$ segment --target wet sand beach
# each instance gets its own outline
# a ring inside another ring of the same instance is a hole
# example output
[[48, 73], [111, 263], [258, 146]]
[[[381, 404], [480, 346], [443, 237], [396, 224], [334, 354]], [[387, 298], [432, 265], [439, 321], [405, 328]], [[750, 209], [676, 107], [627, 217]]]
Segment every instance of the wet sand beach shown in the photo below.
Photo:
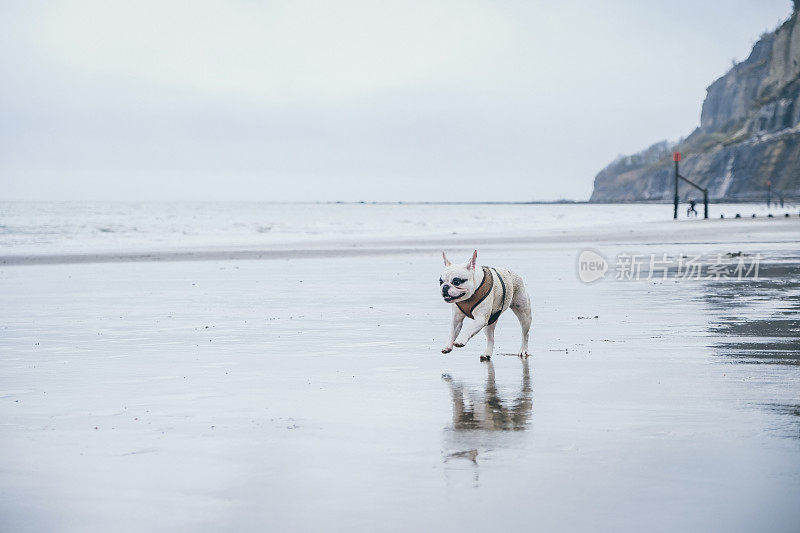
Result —
[[0, 409], [0, 533], [800, 533], [800, 0], [729, 2], [253, 2], [71, 2], [0, 2]]
[[[0, 414], [0, 529], [7, 531], [430, 531], [445, 530], [642, 531], [795, 531], [800, 517], [800, 259], [797, 220], [723, 221], [692, 231], [664, 232], [664, 225], [621, 227], [614, 233], [580, 230], [566, 236], [508, 240], [460, 237], [447, 245], [449, 255], [464, 258], [477, 245], [480, 263], [514, 268], [526, 280], [533, 302], [532, 356], [525, 361], [511, 355], [519, 346], [519, 326], [512, 314], [500, 317], [492, 363], [479, 363], [485, 339], [481, 333], [465, 347], [442, 356], [451, 311], [438, 295], [441, 241], [361, 243], [357, 254], [329, 244], [305, 255], [285, 250], [259, 259], [233, 249], [181, 262], [167, 255], [154, 261], [16, 260], [0, 266]], [[587, 247], [609, 258], [633, 251], [645, 254], [739, 254], [760, 258], [759, 279], [661, 279], [618, 281], [613, 276], [589, 285], [578, 280], [576, 256]]]

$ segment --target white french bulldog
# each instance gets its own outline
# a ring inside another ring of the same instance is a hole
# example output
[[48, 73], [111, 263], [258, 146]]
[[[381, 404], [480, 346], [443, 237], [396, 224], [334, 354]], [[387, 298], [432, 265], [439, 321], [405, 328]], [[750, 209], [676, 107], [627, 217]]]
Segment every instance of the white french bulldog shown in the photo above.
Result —
[[[449, 342], [441, 351], [447, 353], [451, 352], [453, 347], [462, 347], [484, 327], [487, 338], [487, 347], [480, 360], [485, 361], [490, 359], [494, 346], [494, 331], [500, 314], [510, 308], [518, 318], [522, 331], [522, 342], [518, 355], [522, 357], [528, 357], [528, 342], [531, 323], [531, 311], [530, 300], [522, 278], [511, 270], [485, 267], [476, 268], [477, 250], [466, 265], [453, 265], [443, 251], [445, 268], [440, 278], [441, 294], [445, 301], [452, 304], [453, 311]], [[462, 328], [464, 320], [467, 317], [474, 320]]]

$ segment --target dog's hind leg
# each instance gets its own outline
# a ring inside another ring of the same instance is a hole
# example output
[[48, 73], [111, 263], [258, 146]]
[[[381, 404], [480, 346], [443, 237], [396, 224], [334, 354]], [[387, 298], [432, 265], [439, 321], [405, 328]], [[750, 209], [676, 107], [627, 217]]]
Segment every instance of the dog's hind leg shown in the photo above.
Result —
[[492, 325], [487, 325], [484, 329], [487, 339], [487, 344], [486, 349], [483, 355], [481, 355], [480, 360], [485, 361], [490, 359], [493, 353], [495, 336], [494, 334], [497, 323], [495, 321]]
[[515, 291], [510, 307], [520, 322], [522, 337], [521, 346], [518, 355], [521, 357], [528, 357], [528, 349], [529, 333], [532, 320], [530, 299], [523, 285]]

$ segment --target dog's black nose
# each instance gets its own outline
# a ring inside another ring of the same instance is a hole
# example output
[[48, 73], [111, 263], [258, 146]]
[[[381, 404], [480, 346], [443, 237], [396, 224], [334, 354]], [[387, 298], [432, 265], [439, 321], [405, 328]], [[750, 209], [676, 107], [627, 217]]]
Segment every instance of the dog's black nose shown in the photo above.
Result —
[[443, 286], [442, 284], [442, 294], [444, 295], [448, 295], [450, 286], [448, 284], [444, 284]]

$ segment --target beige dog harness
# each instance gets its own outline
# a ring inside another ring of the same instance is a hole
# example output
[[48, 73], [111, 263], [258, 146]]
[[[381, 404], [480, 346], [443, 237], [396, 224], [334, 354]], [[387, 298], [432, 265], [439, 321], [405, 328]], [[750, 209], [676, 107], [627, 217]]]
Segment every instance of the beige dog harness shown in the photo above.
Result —
[[456, 303], [460, 310], [470, 319], [474, 319], [472, 312], [476, 306], [480, 304], [486, 297], [492, 293], [494, 281], [493, 271], [497, 276], [502, 287], [502, 296], [499, 309], [494, 310], [494, 302], [492, 302], [492, 311], [488, 323], [490, 325], [494, 323], [499, 317], [503, 310], [505, 304], [506, 294], [506, 286], [501, 276], [492, 269], [483, 265], [484, 279], [470, 298]]

